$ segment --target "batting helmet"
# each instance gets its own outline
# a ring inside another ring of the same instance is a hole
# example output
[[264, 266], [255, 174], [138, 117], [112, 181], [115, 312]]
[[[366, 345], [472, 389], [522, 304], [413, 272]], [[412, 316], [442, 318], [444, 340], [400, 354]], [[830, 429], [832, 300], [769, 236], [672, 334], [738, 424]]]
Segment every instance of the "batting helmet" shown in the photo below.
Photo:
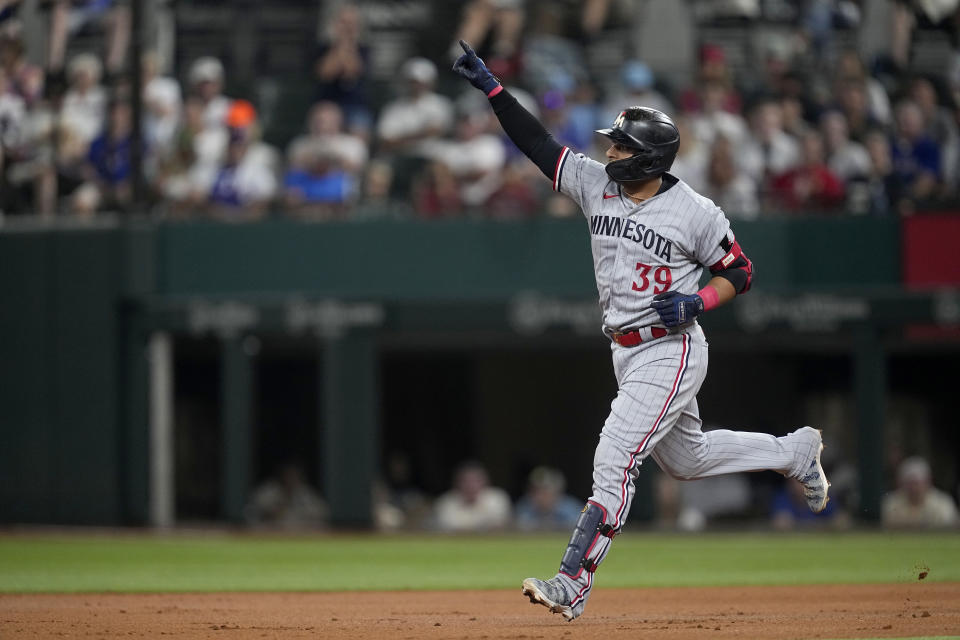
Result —
[[657, 110], [635, 105], [620, 113], [611, 128], [597, 130], [598, 133], [608, 138], [613, 142], [635, 150], [635, 154], [628, 158], [609, 162], [606, 166], [606, 172], [615, 182], [625, 182], [651, 179], [660, 175], [671, 167], [679, 147], [679, 131], [669, 116]]

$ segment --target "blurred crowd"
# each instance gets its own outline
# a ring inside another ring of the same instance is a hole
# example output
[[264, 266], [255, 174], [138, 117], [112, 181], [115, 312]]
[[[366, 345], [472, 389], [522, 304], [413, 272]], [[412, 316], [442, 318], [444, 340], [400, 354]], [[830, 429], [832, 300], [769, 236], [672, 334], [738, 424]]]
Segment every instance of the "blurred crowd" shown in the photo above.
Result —
[[[333, 5], [312, 58], [313, 103], [302, 114], [302, 133], [291, 141], [267, 141], [255, 96], [227, 95], [231, 72], [216, 57], [200, 56], [171, 74], [171, 62], [152, 52], [142, 54], [142, 145], [134, 141], [129, 64], [130, 8], [121, 0], [52, 0], [50, 12], [50, 45], [46, 61], [29, 61], [14, 0], [0, 0], [0, 212], [90, 217], [98, 213], [146, 208], [157, 216], [245, 221], [278, 215], [317, 221], [384, 215], [429, 219], [460, 216], [499, 218], [573, 215], [573, 205], [550, 191], [550, 185], [503, 135], [484, 97], [448, 73], [460, 38], [470, 41], [506, 86], [564, 144], [602, 160], [603, 148], [592, 131], [610, 124], [623, 108], [637, 103], [672, 114], [681, 132], [681, 147], [672, 172], [724, 208], [731, 218], [810, 214], [908, 215], [919, 209], [956, 209], [960, 196], [960, 54], [944, 59], [939, 72], [920, 74], [911, 67], [911, 35], [919, 28], [943, 29], [955, 45], [959, 2], [892, 2], [889, 49], [867, 61], [835, 35], [855, 33], [861, 26], [863, 1], [811, 0], [795, 3], [796, 18], [789, 34], [767, 39], [750, 67], [734, 68], [727, 43], [697, 41], [693, 79], [682, 82], [640, 58], [626, 41], [614, 72], [601, 74], [587, 52], [599, 42], [625, 36], [611, 27], [625, 8], [639, 11], [644, 2], [593, 0], [581, 3], [526, 0], [470, 0], [462, 3], [458, 24], [446, 50], [426, 50], [396, 62], [393, 80], [376, 100], [371, 58], [379, 42], [368, 37], [364, 2]], [[70, 34], [87, 22], [102, 22], [107, 43], [103, 56], [85, 51], [68, 56]], [[740, 7], [736, 19], [750, 21], [759, 2], [715, 3]], [[142, 184], [134, 179], [138, 156], [144, 173]]]
[[[476, 460], [465, 460], [454, 469], [449, 490], [432, 498], [410, 482], [409, 468], [399, 473], [391, 469], [373, 490], [373, 521], [377, 530], [428, 530], [451, 533], [472, 533], [512, 530], [526, 532], [568, 532], [576, 523], [586, 500], [568, 494], [563, 471], [547, 466], [536, 466], [527, 475], [521, 493], [514, 502], [507, 490], [492, 484], [487, 468]], [[635, 525], [663, 530], [695, 532], [718, 527], [766, 526], [775, 530], [843, 530], [854, 526], [858, 507], [856, 472], [847, 463], [828, 458], [824, 464], [832, 483], [830, 502], [821, 514], [810, 513], [800, 482], [773, 474], [731, 474], [684, 483], [657, 472], [654, 484], [654, 504], [641, 507], [656, 514], [654, 522]], [[881, 524], [887, 529], [955, 529], [960, 523], [955, 498], [934, 486], [930, 464], [921, 456], [909, 456], [897, 462], [881, 504]], [[275, 476], [267, 478], [253, 491], [245, 511], [247, 522], [253, 527], [289, 530], [323, 528], [329, 511], [319, 492], [308, 484], [301, 466], [284, 463]], [[390, 466], [405, 458], [393, 456]]]

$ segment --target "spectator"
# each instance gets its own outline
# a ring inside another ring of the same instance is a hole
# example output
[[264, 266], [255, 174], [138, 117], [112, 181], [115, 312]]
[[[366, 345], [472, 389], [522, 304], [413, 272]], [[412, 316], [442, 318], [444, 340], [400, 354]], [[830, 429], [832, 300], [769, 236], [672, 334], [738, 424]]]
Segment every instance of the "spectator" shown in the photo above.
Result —
[[803, 137], [801, 164], [774, 178], [771, 183], [771, 195], [774, 206], [789, 212], [835, 212], [843, 202], [844, 194], [844, 184], [829, 168], [824, 161], [824, 144], [819, 132], [811, 131]]
[[325, 503], [316, 490], [306, 482], [302, 468], [294, 463], [288, 463], [281, 466], [276, 474], [256, 487], [244, 509], [244, 516], [248, 524], [255, 527], [289, 530], [312, 529], [323, 526], [326, 521], [328, 509]]
[[876, 130], [866, 136], [865, 147], [870, 161], [868, 173], [860, 179], [854, 179], [848, 185], [849, 196], [847, 200], [848, 210], [852, 213], [863, 213], [879, 216], [887, 215], [894, 211], [899, 211], [901, 195], [903, 188], [901, 182], [894, 173], [888, 136], [882, 131]]
[[524, 160], [516, 159], [507, 164], [502, 174], [501, 185], [484, 206], [484, 212], [487, 217], [493, 219], [519, 219], [535, 217], [541, 210], [541, 201], [535, 185], [540, 185], [541, 181], [532, 179], [531, 168], [536, 169], [535, 165]]
[[653, 72], [646, 64], [639, 60], [633, 59], [624, 63], [620, 70], [620, 81], [615, 90], [608, 95], [600, 115], [603, 126], [608, 126], [626, 106], [639, 105], [659, 110], [669, 114], [673, 114], [674, 108], [670, 101], [661, 93], [655, 89], [655, 80]]
[[238, 100], [231, 105], [226, 120], [229, 133], [229, 143], [226, 153], [226, 157], [215, 178], [208, 197], [211, 215], [219, 220], [233, 222], [251, 221], [263, 218], [267, 214], [267, 209], [277, 190], [276, 170], [277, 162], [275, 150], [258, 140], [259, 133], [256, 120], [256, 111], [249, 102]]
[[8, 90], [10, 84], [5, 69], [0, 65], [0, 214], [13, 209], [17, 206], [17, 199], [14, 193], [10, 193], [15, 189], [7, 175], [13, 164], [22, 145], [27, 114], [25, 101], [17, 94]]
[[394, 510], [394, 516], [399, 515], [399, 524], [407, 528], [420, 528], [430, 516], [430, 504], [426, 496], [414, 481], [412, 464], [409, 457], [403, 451], [395, 450], [388, 454], [385, 463], [385, 479], [380, 484], [380, 490], [383, 494], [383, 501], [391, 506]]
[[840, 111], [832, 110], [824, 113], [820, 120], [820, 128], [825, 144], [829, 168], [842, 180], [846, 182], [864, 177], [870, 173], [870, 157], [865, 147], [861, 144], [850, 139], [845, 117]]
[[334, 102], [322, 101], [313, 105], [308, 116], [307, 125], [308, 130], [306, 134], [295, 138], [288, 148], [288, 162], [293, 163], [293, 158], [300, 154], [301, 147], [324, 148], [340, 170], [355, 176], [362, 172], [368, 160], [369, 153], [365, 141], [360, 137], [344, 133], [343, 111]]
[[461, 22], [449, 50], [449, 56], [452, 63], [462, 52], [459, 43], [460, 39], [477, 44], [477, 49], [491, 71], [505, 81], [515, 77], [520, 67], [519, 57], [525, 19], [525, 0], [471, 0], [463, 6]]
[[692, 115], [692, 131], [699, 141], [707, 145], [711, 145], [717, 136], [723, 136], [736, 145], [744, 144], [749, 136], [746, 123], [739, 113], [730, 112], [723, 107], [726, 99], [726, 87], [716, 82], [706, 83], [701, 88], [701, 105], [699, 110]]
[[68, 71], [69, 87], [64, 97], [60, 111], [61, 137], [61, 158], [68, 162], [85, 157], [89, 144], [103, 129], [107, 103], [107, 92], [101, 84], [102, 66], [99, 60], [91, 54], [79, 54], [71, 60]]
[[892, 110], [890, 100], [886, 89], [880, 81], [869, 75], [858, 52], [854, 50], [846, 50], [839, 57], [835, 65], [834, 85], [833, 94], [839, 94], [845, 84], [852, 83], [864, 87], [867, 111], [871, 120], [883, 126], [888, 126], [892, 118]]
[[922, 457], [909, 457], [900, 464], [897, 474], [897, 489], [884, 497], [882, 505], [882, 522], [885, 527], [896, 528], [934, 528], [955, 526], [958, 521], [957, 508], [950, 495], [932, 486], [930, 465]]
[[386, 209], [392, 204], [390, 198], [390, 187], [393, 175], [392, 168], [387, 162], [374, 158], [369, 164], [363, 177], [362, 196], [362, 203], [365, 207], [378, 210]]
[[960, 136], [955, 115], [951, 110], [941, 105], [935, 88], [932, 82], [927, 78], [917, 77], [910, 84], [908, 94], [911, 100], [916, 103], [922, 112], [926, 128], [927, 137], [938, 142], [941, 148], [940, 161], [942, 179], [944, 183], [956, 183], [960, 169]]
[[807, 505], [803, 492], [803, 486], [798, 480], [791, 478], [785, 478], [781, 487], [773, 496], [770, 510], [771, 524], [775, 529], [783, 531], [805, 528], [825, 527], [831, 525], [837, 526], [841, 521], [837, 518], [838, 514], [833, 502], [828, 502], [826, 508], [818, 514], [812, 513]]
[[862, 143], [870, 130], [885, 128], [883, 124], [870, 111], [866, 86], [862, 80], [845, 80], [836, 87], [834, 94], [836, 105], [846, 118], [851, 139]]
[[53, 0], [49, 35], [48, 66], [50, 70], [55, 72], [62, 69], [69, 37], [77, 32], [87, 24], [94, 21], [103, 21], [106, 28], [108, 45], [106, 55], [107, 70], [111, 74], [115, 74], [123, 70], [131, 33], [131, 14], [128, 0]]
[[917, 104], [909, 100], [904, 100], [897, 105], [895, 113], [896, 117], [896, 126], [891, 143], [891, 153], [894, 174], [904, 186], [904, 195], [913, 205], [927, 201], [936, 194], [941, 169], [940, 160], [940, 145], [927, 135], [922, 111]]
[[316, 55], [315, 72], [317, 80], [316, 100], [335, 103], [342, 110], [347, 130], [366, 139], [372, 122], [367, 93], [369, 70], [370, 49], [362, 40], [362, 16], [358, 8], [350, 4], [344, 4], [339, 7], [324, 41], [318, 47]]
[[169, 148], [174, 142], [174, 138], [179, 127], [182, 108], [182, 101], [179, 83], [172, 78], [160, 75], [161, 62], [156, 52], [145, 52], [141, 60], [143, 88], [143, 126], [145, 143], [156, 153]]
[[378, 123], [378, 137], [382, 150], [418, 155], [428, 155], [429, 146], [448, 131], [452, 123], [454, 113], [453, 106], [449, 99], [434, 92], [437, 73], [435, 65], [425, 58], [412, 58], [404, 63], [400, 70], [400, 80], [405, 83], [406, 94], [385, 105]]
[[0, 68], [4, 73], [7, 79], [7, 91], [18, 95], [24, 102], [27, 107], [31, 107], [39, 101], [43, 93], [43, 84], [44, 78], [42, 69], [28, 61], [26, 55], [26, 48], [23, 38], [22, 29], [18, 22], [12, 20], [0, 26]]
[[[767, 99], [754, 106], [751, 115], [751, 134], [739, 151], [739, 163], [744, 172], [763, 189], [767, 188], [772, 177], [790, 170], [798, 165], [800, 158], [800, 148], [795, 138], [784, 131], [782, 105], [777, 101]], [[728, 137], [732, 145], [736, 146], [738, 140]]]
[[756, 184], [738, 168], [731, 144], [724, 137], [718, 137], [711, 148], [707, 173], [706, 184], [703, 194], [711, 199], [732, 219], [755, 219], [759, 213], [759, 205]]
[[446, 141], [438, 145], [433, 157], [448, 167], [459, 184], [460, 199], [466, 207], [478, 210], [500, 186], [502, 172], [506, 158], [504, 147], [497, 135], [490, 133], [488, 124], [490, 120], [489, 108], [485, 106], [484, 111], [463, 113], [458, 119], [456, 127], [457, 138], [453, 141]]
[[345, 217], [348, 205], [353, 201], [356, 191], [356, 182], [352, 175], [343, 170], [338, 156], [331, 150], [320, 143], [300, 146], [295, 156], [291, 158], [290, 165], [284, 177], [284, 202], [288, 212], [298, 218], [314, 221], [324, 221]]
[[463, 208], [460, 188], [452, 169], [441, 161], [432, 161], [425, 168], [414, 180], [412, 188], [412, 197], [415, 211], [420, 218], [429, 219], [459, 216]]
[[560, 143], [574, 149], [589, 149], [592, 144], [595, 128], [591, 126], [588, 130], [579, 129], [571, 119], [565, 91], [558, 89], [552, 89], [542, 94], [540, 101], [541, 115], [543, 124]]
[[[588, 151], [593, 145], [595, 139], [598, 119], [593, 87], [588, 83], [577, 84], [571, 76], [559, 72], [553, 80], [551, 88], [540, 96], [540, 105], [544, 125], [555, 137], [559, 142], [573, 149]], [[617, 114], [610, 117], [611, 122]]]
[[774, 96], [795, 98], [806, 96], [798, 95], [810, 91], [810, 83], [805, 81], [794, 67], [794, 62], [797, 52], [797, 40], [770, 33], [758, 43], [757, 70], [744, 74], [745, 83], [749, 90], [747, 103], [754, 103]]
[[453, 488], [438, 499], [435, 505], [435, 518], [437, 527], [444, 531], [456, 532], [501, 529], [508, 525], [511, 517], [511, 507], [508, 495], [501, 489], [490, 486], [488, 476], [484, 467], [476, 462], [465, 462], [456, 470]]
[[224, 82], [224, 69], [222, 63], [214, 57], [205, 56], [195, 60], [191, 66], [188, 75], [189, 93], [200, 101], [203, 106], [203, 120], [205, 128], [216, 129], [222, 128], [231, 105], [231, 100], [222, 94]]
[[685, 115], [680, 115], [673, 118], [678, 130], [680, 138], [678, 152], [669, 173], [683, 180], [699, 193], [703, 193], [706, 188], [707, 174], [710, 152], [710, 146], [700, 141], [691, 131], [689, 118]]
[[158, 149], [158, 166], [155, 179], [155, 186], [168, 205], [169, 211], [175, 215], [184, 215], [190, 210], [190, 206], [206, 199], [216, 177], [228, 144], [228, 133], [225, 127], [207, 128], [204, 118], [205, 105], [197, 96], [189, 96], [185, 102], [182, 121], [168, 149]]
[[944, 0], [940, 2], [930, 2], [922, 0], [895, 0], [892, 14], [890, 55], [895, 64], [902, 70], [908, 69], [912, 51], [912, 38], [915, 28], [919, 25], [929, 28], [937, 28], [946, 31], [950, 38], [951, 44], [955, 52], [960, 46], [958, 39], [958, 7], [960, 3], [956, 0]]
[[108, 121], [104, 132], [94, 140], [89, 149], [85, 173], [88, 180], [73, 194], [73, 211], [80, 216], [90, 217], [98, 210], [123, 211], [130, 205], [132, 196], [130, 148], [131, 144], [132, 122], [131, 106], [126, 98], [115, 99], [111, 101], [108, 110]]
[[102, 68], [98, 59], [90, 54], [79, 54], [70, 61], [68, 72], [70, 85], [58, 109], [56, 104], [51, 105], [57, 127], [54, 132], [55, 148], [56, 185], [53, 198], [72, 198], [73, 193], [87, 180], [84, 171], [91, 141], [103, 131], [107, 100], [107, 92], [100, 83]]
[[733, 74], [727, 62], [725, 50], [720, 46], [715, 44], [705, 44], [700, 48], [696, 88], [689, 88], [681, 92], [678, 102], [681, 111], [685, 113], [698, 113], [705, 110], [703, 87], [710, 86], [715, 88], [717, 95], [711, 96], [714, 104], [710, 108], [718, 108], [729, 113], [738, 114], [742, 113], [742, 101], [733, 84]]
[[433, 63], [423, 58], [412, 58], [404, 63], [400, 70], [400, 79], [404, 84], [405, 93], [385, 106], [381, 113], [377, 127], [377, 133], [380, 151], [389, 154], [393, 180], [391, 191], [394, 196], [403, 198], [408, 194], [413, 178], [432, 155], [436, 144], [451, 127], [454, 114], [453, 105], [449, 99], [434, 92], [437, 70]]
[[27, 106], [23, 98], [14, 91], [10, 90], [12, 82], [4, 68], [0, 67], [0, 171], [2, 171], [4, 157], [19, 148], [23, 137], [27, 111]]
[[792, 96], [782, 96], [778, 102], [781, 114], [783, 131], [798, 141], [810, 127], [805, 117], [805, 108], [801, 100]]
[[31, 212], [46, 216], [54, 213], [56, 206], [56, 176], [53, 137], [56, 115], [43, 98], [43, 71], [26, 60], [22, 30], [16, 20], [10, 19], [0, 25], [0, 119], [0, 210], [7, 214]]
[[523, 531], [539, 531], [568, 530], [575, 524], [582, 509], [582, 501], [564, 493], [565, 489], [565, 479], [560, 471], [547, 467], [537, 467], [530, 473], [526, 492], [518, 501], [516, 509], [516, 525]]
[[557, 77], [571, 78], [573, 85], [586, 81], [588, 77], [587, 68], [583, 48], [570, 38], [564, 24], [564, 7], [559, 3], [539, 3], [534, 9], [535, 18], [532, 22], [530, 32], [526, 34], [521, 61], [523, 84], [538, 96], [554, 88]]

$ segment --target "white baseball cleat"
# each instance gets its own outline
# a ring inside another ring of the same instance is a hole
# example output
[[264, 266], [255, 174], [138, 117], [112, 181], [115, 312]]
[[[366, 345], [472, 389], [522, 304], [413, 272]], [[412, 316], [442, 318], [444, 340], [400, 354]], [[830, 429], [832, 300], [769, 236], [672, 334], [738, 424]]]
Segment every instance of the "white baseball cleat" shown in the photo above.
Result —
[[821, 431], [810, 427], [805, 427], [802, 429], [814, 432], [817, 440], [816, 453], [806, 470], [800, 474], [797, 478], [802, 485], [804, 494], [809, 508], [814, 513], [820, 513], [825, 509], [829, 500], [828, 493], [830, 485], [821, 464], [821, 454], [824, 448]]
[[559, 578], [555, 578], [545, 581], [534, 578], [528, 578], [523, 581], [522, 593], [529, 597], [531, 603], [540, 604], [546, 607], [553, 613], [560, 613], [567, 621], [571, 621], [583, 613], [584, 601], [580, 601], [576, 607], [569, 606], [571, 600]]

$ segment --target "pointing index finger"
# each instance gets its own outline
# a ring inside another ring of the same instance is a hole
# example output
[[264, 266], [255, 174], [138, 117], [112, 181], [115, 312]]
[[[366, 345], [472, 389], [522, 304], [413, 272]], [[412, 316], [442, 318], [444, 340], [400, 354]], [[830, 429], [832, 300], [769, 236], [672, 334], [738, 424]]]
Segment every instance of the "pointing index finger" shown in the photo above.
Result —
[[460, 39], [459, 42], [461, 46], [465, 53], [472, 56], [476, 56], [475, 52], [469, 44], [462, 39]]

